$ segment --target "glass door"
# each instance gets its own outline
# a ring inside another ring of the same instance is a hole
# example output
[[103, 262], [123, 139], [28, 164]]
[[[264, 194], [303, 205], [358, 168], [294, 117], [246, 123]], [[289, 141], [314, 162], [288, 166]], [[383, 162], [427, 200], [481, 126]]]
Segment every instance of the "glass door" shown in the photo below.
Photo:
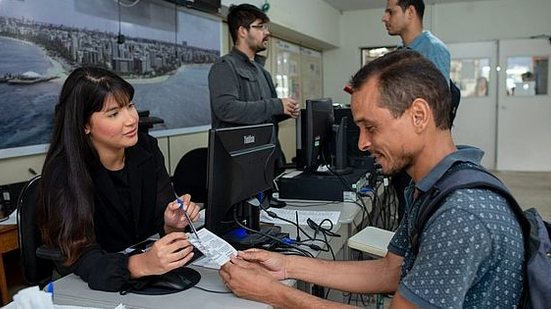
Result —
[[551, 171], [551, 164], [549, 157], [551, 150], [551, 99], [549, 95], [549, 59], [551, 52], [549, 41], [545, 39], [524, 39], [522, 40], [503, 40], [499, 42], [499, 64], [501, 69], [499, 73], [500, 78], [498, 90], [499, 105], [498, 109], [497, 168], [501, 170], [522, 171]]

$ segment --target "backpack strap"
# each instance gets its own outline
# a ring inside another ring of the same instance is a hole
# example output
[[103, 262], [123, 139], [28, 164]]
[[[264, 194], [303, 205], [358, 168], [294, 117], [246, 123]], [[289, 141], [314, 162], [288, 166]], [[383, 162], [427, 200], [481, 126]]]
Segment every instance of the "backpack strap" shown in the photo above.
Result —
[[511, 209], [515, 214], [523, 231], [524, 235], [529, 235], [529, 225], [519, 205], [508, 189], [499, 179], [481, 166], [467, 163], [460, 163], [453, 166], [442, 176], [432, 188], [421, 196], [421, 203], [417, 217], [410, 236], [410, 242], [414, 253], [417, 254], [419, 249], [419, 237], [426, 223], [439, 207], [445, 198], [451, 193], [460, 189], [470, 189], [474, 188], [485, 189], [489, 189], [497, 193], [506, 199]]

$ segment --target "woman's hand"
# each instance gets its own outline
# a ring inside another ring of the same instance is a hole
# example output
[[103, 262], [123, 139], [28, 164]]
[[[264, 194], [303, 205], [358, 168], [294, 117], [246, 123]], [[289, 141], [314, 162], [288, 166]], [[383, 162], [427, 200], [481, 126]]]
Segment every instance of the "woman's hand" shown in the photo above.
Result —
[[171, 270], [184, 266], [193, 256], [193, 247], [187, 239], [186, 233], [180, 232], [175, 232], [166, 235], [154, 243], [147, 252], [129, 257], [128, 267], [132, 278], [136, 278], [149, 275], [156, 275], [163, 274]]
[[165, 224], [164, 228], [166, 233], [170, 233], [176, 231], [182, 231], [189, 223], [185, 217], [183, 211], [186, 211], [188, 215], [192, 222], [196, 222], [199, 218], [199, 213], [200, 209], [195, 203], [191, 201], [191, 197], [188, 193], [179, 198], [182, 202], [183, 205], [181, 209], [179, 202], [175, 201], [169, 203], [166, 208], [164, 214], [164, 220]]

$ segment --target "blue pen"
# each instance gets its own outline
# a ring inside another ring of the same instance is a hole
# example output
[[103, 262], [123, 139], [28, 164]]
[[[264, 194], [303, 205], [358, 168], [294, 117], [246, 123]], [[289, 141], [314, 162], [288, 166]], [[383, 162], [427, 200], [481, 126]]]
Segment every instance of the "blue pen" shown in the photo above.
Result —
[[46, 288], [46, 292], [51, 294], [52, 302], [54, 301], [54, 286], [53, 282], [49, 282]]
[[180, 210], [183, 212], [185, 217], [188, 222], [191, 229], [197, 239], [199, 239], [197, 232], [197, 231], [187, 213], [188, 212], [184, 210], [184, 202], [179, 198], [176, 199], [176, 200], [179, 205]]

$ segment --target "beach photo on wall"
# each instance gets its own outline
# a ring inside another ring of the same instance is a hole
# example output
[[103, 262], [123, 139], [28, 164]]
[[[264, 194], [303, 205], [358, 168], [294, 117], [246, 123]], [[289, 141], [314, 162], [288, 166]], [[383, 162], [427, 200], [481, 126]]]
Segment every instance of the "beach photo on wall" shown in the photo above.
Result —
[[149, 111], [150, 116], [161, 118], [164, 122], [156, 125], [151, 129], [157, 133], [175, 134], [192, 128], [210, 125], [210, 109], [208, 87], [208, 74], [210, 67], [220, 55], [220, 19], [216, 16], [185, 9], [174, 4], [174, 1], [155, 0], [0, 0], [0, 151], [7, 149], [24, 149], [29, 146], [48, 144], [52, 129], [54, 109], [62, 86], [68, 74], [77, 67], [88, 65], [103, 67], [118, 73], [135, 87], [134, 101], [139, 111]]

